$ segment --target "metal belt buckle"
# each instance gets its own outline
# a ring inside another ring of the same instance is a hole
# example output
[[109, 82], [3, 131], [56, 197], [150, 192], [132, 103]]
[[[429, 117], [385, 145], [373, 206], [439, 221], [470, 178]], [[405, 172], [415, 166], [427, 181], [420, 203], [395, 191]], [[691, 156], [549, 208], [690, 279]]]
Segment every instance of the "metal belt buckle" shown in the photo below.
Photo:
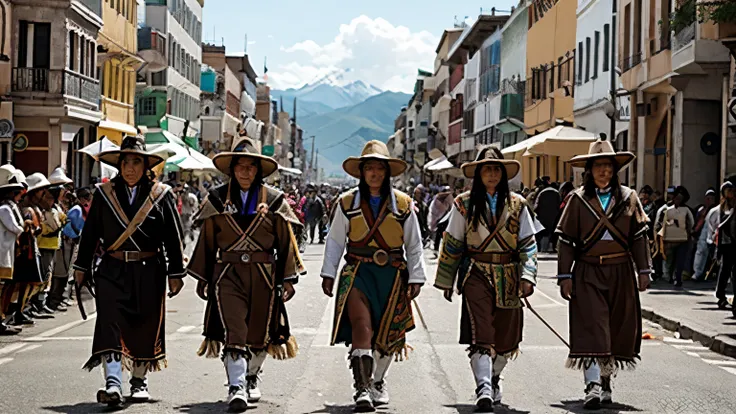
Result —
[[243, 253], [240, 258], [242, 263], [249, 263], [251, 260], [251, 256], [247, 253]]
[[384, 266], [388, 263], [389, 259], [389, 255], [386, 251], [381, 249], [376, 251], [373, 256], [373, 262], [378, 265], [380, 266]]
[[140, 258], [140, 252], [134, 251], [124, 251], [124, 260], [125, 262], [138, 261]]

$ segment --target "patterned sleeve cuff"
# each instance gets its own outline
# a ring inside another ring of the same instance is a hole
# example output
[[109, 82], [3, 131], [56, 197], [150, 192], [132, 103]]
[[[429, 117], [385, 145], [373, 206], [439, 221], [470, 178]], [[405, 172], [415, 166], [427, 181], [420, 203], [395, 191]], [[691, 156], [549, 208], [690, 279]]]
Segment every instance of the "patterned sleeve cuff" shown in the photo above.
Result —
[[320, 276], [320, 277], [325, 278], [335, 279], [337, 277], [334, 275], [330, 275], [325, 273], [321, 273]]
[[638, 273], [642, 275], [648, 275], [653, 273], [653, 270], [651, 269], [643, 269], [638, 271]]
[[89, 270], [86, 268], [84, 268], [75, 264], [73, 264], [72, 267], [75, 271], [76, 270], [84, 272], [86, 272]]
[[572, 274], [559, 274], [558, 276], [557, 274], [557, 279], [561, 280], [564, 279], [568, 279], [572, 278]]
[[284, 282], [288, 282], [294, 285], [294, 284], [298, 284], [299, 280], [299, 276], [298, 274], [294, 274], [284, 278]]

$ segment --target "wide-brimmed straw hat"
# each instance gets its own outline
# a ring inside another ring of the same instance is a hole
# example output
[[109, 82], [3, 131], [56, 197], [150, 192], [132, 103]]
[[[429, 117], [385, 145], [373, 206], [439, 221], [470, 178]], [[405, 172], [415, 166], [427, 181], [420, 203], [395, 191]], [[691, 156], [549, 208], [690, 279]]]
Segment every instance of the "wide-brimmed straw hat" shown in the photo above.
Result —
[[30, 175], [25, 179], [28, 185], [28, 189], [27, 189], [29, 193], [38, 190], [52, 186], [52, 185], [45, 176], [44, 174], [38, 172]]
[[614, 158], [619, 166], [619, 170], [623, 170], [630, 163], [636, 158], [634, 154], [628, 151], [616, 152], [610, 141], [604, 141], [599, 139], [592, 143], [590, 145], [588, 154], [580, 155], [573, 157], [569, 162], [570, 165], [574, 167], [585, 167], [588, 160], [593, 159], [607, 157]]
[[62, 167], [58, 167], [51, 172], [50, 176], [49, 174], [48, 181], [53, 185], [63, 185], [72, 184], [73, 182], [65, 173], [64, 169]]
[[378, 161], [383, 161], [388, 163], [391, 177], [397, 176], [403, 173], [407, 168], [407, 164], [405, 161], [391, 157], [388, 148], [385, 143], [375, 140], [367, 141], [359, 157], [348, 157], [343, 163], [343, 169], [350, 175], [355, 178], [361, 178], [360, 164], [364, 162], [373, 160]]
[[461, 167], [463, 173], [466, 178], [474, 178], [475, 176], [476, 169], [487, 164], [497, 164], [501, 166], [506, 170], [508, 179], [511, 180], [517, 175], [520, 170], [521, 164], [517, 161], [504, 159], [503, 154], [492, 147], [485, 147], [479, 151], [474, 161], [464, 163]]
[[7, 164], [0, 167], [0, 190], [22, 189], [23, 185], [18, 179], [17, 170], [11, 164]]
[[250, 158], [261, 164], [262, 173], [263, 179], [274, 173], [278, 168], [278, 164], [273, 158], [260, 154], [252, 140], [245, 136], [238, 138], [234, 138], [231, 151], [217, 154], [213, 159], [213, 163], [217, 169], [227, 175], [231, 175], [231, 166], [234, 158]]
[[141, 136], [125, 136], [119, 150], [106, 151], [98, 154], [97, 159], [101, 162], [113, 166], [117, 168], [122, 157], [132, 154], [141, 156], [148, 159], [148, 168], [150, 169], [159, 164], [164, 162], [164, 158], [154, 154], [149, 153], [146, 148], [145, 139]]

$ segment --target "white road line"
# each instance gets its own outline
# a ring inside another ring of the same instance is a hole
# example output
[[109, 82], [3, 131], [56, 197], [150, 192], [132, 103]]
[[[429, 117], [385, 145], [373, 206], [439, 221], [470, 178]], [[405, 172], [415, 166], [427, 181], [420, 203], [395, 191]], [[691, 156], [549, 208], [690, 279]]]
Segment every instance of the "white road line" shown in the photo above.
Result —
[[701, 345], [685, 345], [669, 344], [673, 347], [680, 350], [701, 351], [709, 351], [709, 348], [705, 347]]
[[732, 374], [736, 375], [736, 368], [730, 367], [720, 367], [723, 369]]
[[97, 316], [96, 312], [89, 315], [87, 320], [82, 320], [82, 319], [65, 324], [42, 333], [29, 339], [41, 338], [45, 338], [53, 336], [73, 328], [82, 324], [89, 321], [94, 320]]
[[688, 344], [693, 344], [694, 342], [693, 340], [689, 339], [684, 339], [668, 337], [664, 337], [663, 341], [666, 343]]
[[708, 364], [717, 365], [722, 367], [726, 366], [731, 367], [736, 367], [736, 360], [719, 360], [707, 359], [703, 358], [702, 360]]
[[13, 360], [13, 358], [0, 358], [0, 365], [5, 364], [3, 363], [9, 362]]
[[[323, 336], [329, 342], [332, 331], [333, 315], [335, 307], [336, 293], [333, 297], [329, 299], [329, 301], [322, 316], [321, 321], [316, 334], [319, 336]], [[316, 340], [317, 343], [320, 340]], [[345, 317], [347, 312], [345, 312]]]
[[33, 344], [35, 345], [30, 345], [16, 352], [16, 354], [24, 353], [41, 347], [43, 345], [37, 344]]
[[26, 346], [24, 343], [16, 343], [7, 346], [0, 349], [0, 355], [9, 353], [14, 352]]
[[186, 333], [196, 329], [198, 327], [194, 326], [184, 326], [175, 331], [178, 333]]
[[687, 355], [700, 358], [700, 354], [693, 352], [685, 352]]
[[91, 341], [93, 338], [93, 336], [70, 336], [66, 337], [35, 337], [25, 338], [21, 341], [28, 342], [37, 342], [60, 341]]
[[550, 296], [548, 295], [540, 289], [535, 289], [535, 292], [539, 292], [539, 293], [550, 301], [559, 306], [565, 307], [566, 305], [556, 300]]

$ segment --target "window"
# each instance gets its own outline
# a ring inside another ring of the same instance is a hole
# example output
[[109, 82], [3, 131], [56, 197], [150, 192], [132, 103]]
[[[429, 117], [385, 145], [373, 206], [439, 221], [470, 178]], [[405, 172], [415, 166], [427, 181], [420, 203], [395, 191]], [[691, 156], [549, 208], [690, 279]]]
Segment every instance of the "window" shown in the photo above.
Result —
[[577, 54], [576, 58], [578, 59], [578, 71], [577, 82], [578, 84], [582, 84], [583, 62], [583, 57], [584, 53], [583, 48], [583, 43], [579, 41], [578, 45]]
[[594, 49], [593, 60], [594, 58], [593, 67], [593, 74], [592, 78], [597, 80], [598, 74], [599, 51], [600, 36], [600, 32], [599, 31], [595, 31], [594, 36]]
[[76, 33], [72, 31], [69, 32], [68, 47], [68, 62], [67, 66], [71, 71], [75, 70], [76, 56], [76, 49], [77, 45], [76, 40]]
[[555, 68], [554, 62], [553, 61], [550, 65], [549, 70], [549, 93], [553, 93], [555, 89], [555, 81], [554, 83], [555, 76], [555, 72], [554, 68]]
[[139, 103], [140, 107], [140, 111], [139, 116], [155, 116], [157, 111], [156, 112], [157, 101], [156, 97], [147, 97], [140, 99]]
[[51, 28], [50, 23], [35, 23], [27, 21], [20, 21], [20, 28], [18, 54], [18, 67], [29, 68], [50, 69], [50, 56]]
[[585, 62], [585, 82], [587, 83], [590, 79], [590, 55], [591, 39], [588, 37], [586, 37]]
[[602, 71], [606, 73], [609, 69], [610, 41], [610, 25], [605, 23], [604, 28], [604, 45], [603, 66]]

